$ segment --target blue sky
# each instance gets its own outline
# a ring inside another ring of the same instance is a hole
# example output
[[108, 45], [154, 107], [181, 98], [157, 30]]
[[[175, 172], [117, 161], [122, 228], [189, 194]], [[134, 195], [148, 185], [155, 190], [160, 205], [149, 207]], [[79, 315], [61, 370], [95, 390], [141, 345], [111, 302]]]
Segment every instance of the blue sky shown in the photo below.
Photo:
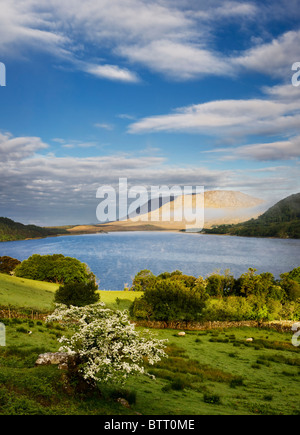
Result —
[[206, 190], [219, 189], [243, 191], [272, 203], [299, 190], [300, 120], [300, 87], [292, 86], [292, 65], [300, 60], [300, 1], [259, 1], [123, 0], [54, 0], [50, 1], [38, 0], [0, 0], [0, 61], [6, 65], [6, 87], [0, 87], [0, 214], [22, 222], [43, 225], [58, 225], [96, 222], [97, 188], [105, 184], [117, 186], [120, 177], [127, 177], [129, 185], [203, 185]]

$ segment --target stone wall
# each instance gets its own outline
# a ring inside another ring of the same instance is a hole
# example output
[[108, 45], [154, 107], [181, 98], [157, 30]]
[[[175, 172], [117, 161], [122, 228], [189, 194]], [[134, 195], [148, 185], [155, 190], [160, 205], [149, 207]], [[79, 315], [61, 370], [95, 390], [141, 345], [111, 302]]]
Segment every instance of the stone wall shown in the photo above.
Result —
[[221, 329], [231, 328], [250, 327], [255, 327], [271, 329], [275, 329], [282, 332], [287, 331], [291, 331], [292, 325], [296, 322], [290, 321], [277, 321], [269, 322], [247, 321], [236, 321], [232, 322], [228, 321], [217, 321], [198, 323], [200, 322], [170, 322], [148, 321], [138, 321], [134, 322], [137, 326], [141, 326], [156, 329], [170, 329], [192, 331], [202, 330]]

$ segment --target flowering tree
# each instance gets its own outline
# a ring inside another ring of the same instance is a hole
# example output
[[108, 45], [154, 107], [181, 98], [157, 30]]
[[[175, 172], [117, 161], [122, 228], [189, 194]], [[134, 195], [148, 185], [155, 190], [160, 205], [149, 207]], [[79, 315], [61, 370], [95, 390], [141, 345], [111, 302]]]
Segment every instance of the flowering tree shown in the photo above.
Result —
[[164, 351], [165, 345], [165, 340], [158, 340], [150, 337], [147, 330], [143, 333], [136, 330], [134, 325], [130, 323], [127, 312], [115, 311], [106, 308], [104, 303], [99, 303], [82, 307], [57, 305], [54, 313], [47, 318], [47, 322], [60, 321], [73, 331], [71, 337], [63, 336], [58, 341], [63, 345], [58, 351], [68, 353], [69, 355], [78, 357], [80, 364], [80, 373], [87, 382], [94, 385], [109, 381], [122, 383], [129, 375], [145, 373], [144, 365], [145, 359], [152, 365], [167, 356]]

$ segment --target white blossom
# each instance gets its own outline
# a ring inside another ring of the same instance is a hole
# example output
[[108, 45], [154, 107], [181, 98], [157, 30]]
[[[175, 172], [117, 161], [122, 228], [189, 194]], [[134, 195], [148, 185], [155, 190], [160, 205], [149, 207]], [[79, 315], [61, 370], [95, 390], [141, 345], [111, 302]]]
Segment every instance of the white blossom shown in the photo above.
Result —
[[166, 340], [159, 340], [151, 337], [149, 331], [136, 331], [135, 325], [131, 324], [127, 312], [114, 311], [107, 308], [102, 302], [84, 307], [68, 307], [60, 304], [56, 306], [54, 313], [47, 318], [47, 322], [61, 322], [72, 331], [71, 335], [61, 337], [59, 341], [62, 345], [58, 351], [79, 356], [81, 373], [85, 380], [93, 384], [112, 381], [121, 382], [131, 375], [145, 373], [145, 358], [151, 366], [167, 356], [164, 350]]

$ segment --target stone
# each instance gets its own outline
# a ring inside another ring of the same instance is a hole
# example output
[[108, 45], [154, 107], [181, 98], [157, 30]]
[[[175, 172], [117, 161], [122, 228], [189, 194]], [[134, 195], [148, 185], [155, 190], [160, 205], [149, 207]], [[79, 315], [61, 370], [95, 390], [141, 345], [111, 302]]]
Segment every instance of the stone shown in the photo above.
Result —
[[246, 342], [253, 342], [253, 338], [248, 338], [247, 340], [246, 338]]
[[55, 353], [47, 353], [39, 355], [39, 356], [35, 363], [35, 366], [52, 365], [63, 365], [68, 364], [69, 359], [69, 355], [66, 353], [59, 352]]
[[179, 331], [178, 336], [184, 336], [187, 334], [184, 332], [180, 332]]
[[117, 400], [117, 404], [118, 403], [125, 407], [129, 409], [130, 407], [130, 406], [127, 400], [123, 398], [118, 398]]

